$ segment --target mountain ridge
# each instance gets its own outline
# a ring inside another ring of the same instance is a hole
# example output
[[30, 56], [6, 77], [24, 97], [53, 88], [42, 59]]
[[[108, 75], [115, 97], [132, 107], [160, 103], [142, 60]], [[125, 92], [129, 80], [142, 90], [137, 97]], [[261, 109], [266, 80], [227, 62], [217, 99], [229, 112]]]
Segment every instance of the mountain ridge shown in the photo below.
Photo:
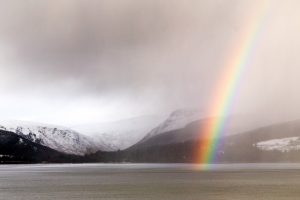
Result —
[[71, 129], [60, 126], [24, 121], [15, 121], [9, 120], [11, 121], [0, 121], [0, 129], [6, 131], [12, 132], [25, 138], [33, 142], [43, 145], [64, 153], [78, 155], [83, 155], [87, 153], [91, 153], [101, 149], [100, 145], [96, 144], [92, 139], [77, 132]]

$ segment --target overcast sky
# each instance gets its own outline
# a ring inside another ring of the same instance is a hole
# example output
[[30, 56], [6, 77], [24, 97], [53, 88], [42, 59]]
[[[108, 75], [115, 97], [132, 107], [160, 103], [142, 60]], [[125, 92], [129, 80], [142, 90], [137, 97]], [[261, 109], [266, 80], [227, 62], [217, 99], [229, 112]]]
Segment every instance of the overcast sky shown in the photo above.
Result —
[[[248, 28], [249, 18], [261, 5], [261, 0], [186, 0], [182, 1], [170, 0], [28, 0], [0, 0], [0, 119], [12, 119], [36, 121], [70, 126], [87, 123], [111, 121], [142, 115], [166, 113], [178, 108], [187, 107], [195, 107], [201, 110], [206, 110], [225, 64], [230, 59], [231, 51], [242, 31]], [[255, 51], [251, 54], [249, 65], [240, 87], [241, 91], [233, 112], [244, 113], [256, 113], [266, 117], [286, 120], [300, 117], [300, 20], [300, 0], [270, 0], [265, 20], [262, 25]]]

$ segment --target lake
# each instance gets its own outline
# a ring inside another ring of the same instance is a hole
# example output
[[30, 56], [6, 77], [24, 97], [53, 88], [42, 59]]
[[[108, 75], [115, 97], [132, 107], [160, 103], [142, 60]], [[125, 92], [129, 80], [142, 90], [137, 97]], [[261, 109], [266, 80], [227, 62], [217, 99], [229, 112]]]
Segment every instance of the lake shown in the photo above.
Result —
[[199, 200], [231, 200], [235, 199], [242, 200], [265, 199], [263, 200], [300, 199], [300, 164], [226, 164], [205, 166], [208, 170], [203, 170], [203, 165], [183, 164], [39, 164], [35, 165], [0, 165], [0, 200], [29, 200], [33, 199], [46, 200], [74, 200], [90, 200], [94, 199], [115, 200], [148, 200], [152, 199]]

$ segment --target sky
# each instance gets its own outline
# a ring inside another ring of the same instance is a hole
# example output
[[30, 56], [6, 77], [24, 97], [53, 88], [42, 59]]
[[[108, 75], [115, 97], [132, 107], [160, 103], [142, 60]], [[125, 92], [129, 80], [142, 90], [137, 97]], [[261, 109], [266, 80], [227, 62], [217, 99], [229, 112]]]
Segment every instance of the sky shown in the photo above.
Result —
[[[232, 51], [241, 33], [249, 24], [249, 20], [260, 4], [261, 0], [187, 0], [183, 1], [169, 0], [46, 0], [0, 0], [0, 119], [9, 119], [33, 121], [69, 126], [81, 124], [113, 121], [143, 115], [152, 115], [168, 113], [179, 108], [192, 107], [205, 111], [209, 105], [225, 65], [231, 58]], [[300, 118], [300, 77], [300, 58], [298, 54], [300, 50], [300, 14], [298, 10], [300, 4], [298, 0], [270, 0], [264, 21], [262, 23], [256, 46], [249, 60], [249, 64], [242, 80], [237, 102], [232, 111], [236, 113], [254, 113], [266, 119], [278, 121]]]

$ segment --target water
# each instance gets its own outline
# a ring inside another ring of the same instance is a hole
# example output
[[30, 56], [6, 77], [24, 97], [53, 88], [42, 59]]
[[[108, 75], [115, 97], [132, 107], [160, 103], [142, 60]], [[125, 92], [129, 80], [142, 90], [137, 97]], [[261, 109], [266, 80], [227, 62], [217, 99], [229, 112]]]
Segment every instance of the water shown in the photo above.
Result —
[[50, 164], [48, 165], [4, 165], [0, 166], [0, 200], [29, 200], [33, 199], [46, 200], [71, 200], [75, 199], [80, 200], [100, 199], [119, 200], [123, 199], [138, 200], [164, 199], [187, 200], [216, 200], [220, 199], [231, 200], [235, 199], [242, 200], [264, 199], [265, 200], [288, 199], [300, 199], [300, 164], [240, 164], [214, 165], [210, 166], [211, 171], [202, 171], [200, 165], [178, 164]]

